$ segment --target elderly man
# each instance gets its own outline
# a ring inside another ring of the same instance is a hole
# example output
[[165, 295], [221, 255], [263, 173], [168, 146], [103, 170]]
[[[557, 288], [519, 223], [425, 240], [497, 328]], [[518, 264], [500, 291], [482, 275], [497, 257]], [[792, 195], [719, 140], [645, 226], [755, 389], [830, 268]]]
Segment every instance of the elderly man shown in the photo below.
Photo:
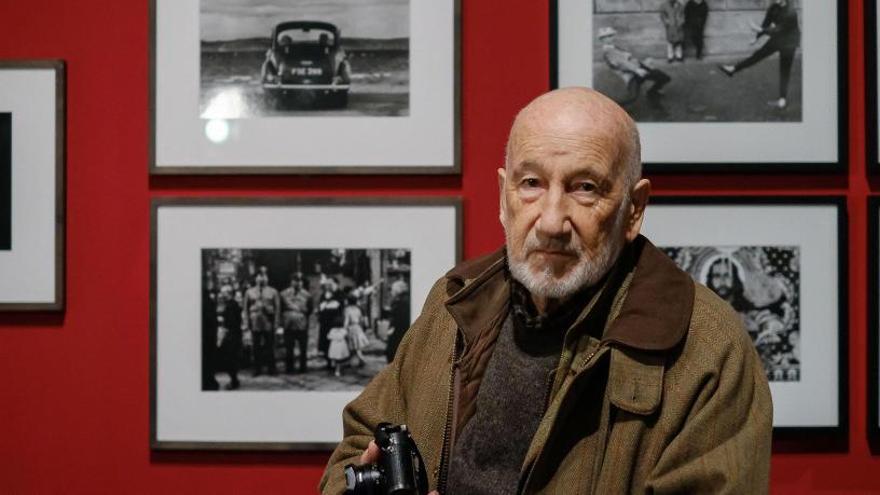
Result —
[[592, 90], [568, 88], [540, 96], [519, 113], [511, 130], [505, 167], [499, 170], [500, 218], [506, 234], [506, 249], [456, 267], [434, 285], [419, 318], [406, 335], [395, 358], [343, 412], [344, 438], [331, 457], [321, 485], [324, 493], [342, 493], [344, 464], [376, 461], [380, 452], [371, 442], [373, 428], [381, 421], [407, 424], [423, 455], [431, 488], [444, 494], [559, 493], [759, 493], [767, 492], [772, 416], [769, 389], [762, 367], [737, 314], [729, 305], [689, 277], [639, 233], [651, 187], [641, 176], [637, 127], [620, 107]]

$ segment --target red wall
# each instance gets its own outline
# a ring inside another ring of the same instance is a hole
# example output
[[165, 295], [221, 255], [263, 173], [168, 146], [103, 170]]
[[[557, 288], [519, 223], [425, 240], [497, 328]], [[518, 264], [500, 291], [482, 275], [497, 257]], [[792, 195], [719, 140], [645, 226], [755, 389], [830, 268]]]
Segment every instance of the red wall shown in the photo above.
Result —
[[[463, 0], [462, 119], [464, 172], [461, 177], [407, 177], [149, 178], [147, 171], [148, 121], [148, 0], [0, 0], [0, 58], [62, 58], [68, 63], [67, 310], [61, 315], [0, 315], [0, 493], [309, 493], [317, 485], [327, 454], [151, 453], [148, 443], [148, 380], [149, 198], [166, 195], [284, 195], [461, 194], [465, 204], [465, 255], [471, 257], [501, 244], [494, 169], [501, 161], [507, 127], [518, 108], [548, 88], [548, 2], [532, 0]], [[869, 453], [866, 432], [866, 196], [871, 189], [865, 176], [862, 0], [850, 0], [850, 164], [848, 176], [701, 177], [697, 176], [654, 177], [659, 194], [703, 193], [842, 194], [849, 196], [850, 234], [850, 434], [847, 454], [775, 454], [772, 462], [772, 490], [777, 493], [880, 493], [880, 458]]]

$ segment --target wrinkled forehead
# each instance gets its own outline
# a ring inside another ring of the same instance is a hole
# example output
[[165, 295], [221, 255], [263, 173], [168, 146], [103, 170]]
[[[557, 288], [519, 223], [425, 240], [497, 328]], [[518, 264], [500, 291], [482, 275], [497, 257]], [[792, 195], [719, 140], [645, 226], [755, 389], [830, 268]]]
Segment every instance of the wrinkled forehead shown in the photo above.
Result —
[[628, 134], [624, 125], [609, 118], [593, 118], [588, 115], [558, 114], [554, 115], [526, 114], [517, 118], [511, 130], [508, 148], [508, 166], [516, 166], [523, 161], [548, 161], [555, 156], [566, 155], [595, 159], [605, 160], [613, 173], [622, 169], [628, 152]]

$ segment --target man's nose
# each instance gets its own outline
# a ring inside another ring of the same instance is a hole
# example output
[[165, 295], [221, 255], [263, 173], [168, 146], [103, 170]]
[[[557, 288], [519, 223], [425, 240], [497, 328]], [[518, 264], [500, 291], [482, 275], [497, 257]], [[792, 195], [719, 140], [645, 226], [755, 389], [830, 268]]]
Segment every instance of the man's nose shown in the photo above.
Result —
[[544, 203], [538, 220], [536, 226], [536, 232], [540, 237], [549, 238], [557, 238], [567, 236], [571, 234], [571, 223], [569, 206], [564, 193], [560, 188], [550, 188], [544, 198]]

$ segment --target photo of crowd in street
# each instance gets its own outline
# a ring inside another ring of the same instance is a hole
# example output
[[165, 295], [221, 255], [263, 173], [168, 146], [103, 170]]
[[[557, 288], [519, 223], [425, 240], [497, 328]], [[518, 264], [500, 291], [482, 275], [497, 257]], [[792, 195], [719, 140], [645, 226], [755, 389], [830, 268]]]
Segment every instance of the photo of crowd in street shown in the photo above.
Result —
[[409, 11], [409, 0], [328, 0], [319, 2], [308, 0], [200, 0], [200, 116], [207, 119], [229, 119], [274, 116], [405, 116], [409, 114]]
[[769, 382], [796, 382], [801, 380], [800, 318], [800, 248], [796, 246], [687, 246], [660, 248], [696, 280], [705, 285], [730, 304], [739, 313], [763, 363]]
[[593, 87], [617, 101], [639, 122], [802, 122], [802, 50], [801, 46], [802, 0], [593, 0]]
[[202, 249], [201, 353], [203, 390], [261, 390], [340, 391], [359, 390], [394, 357], [397, 348], [410, 323], [410, 290], [411, 258], [409, 249], [224, 249]]

